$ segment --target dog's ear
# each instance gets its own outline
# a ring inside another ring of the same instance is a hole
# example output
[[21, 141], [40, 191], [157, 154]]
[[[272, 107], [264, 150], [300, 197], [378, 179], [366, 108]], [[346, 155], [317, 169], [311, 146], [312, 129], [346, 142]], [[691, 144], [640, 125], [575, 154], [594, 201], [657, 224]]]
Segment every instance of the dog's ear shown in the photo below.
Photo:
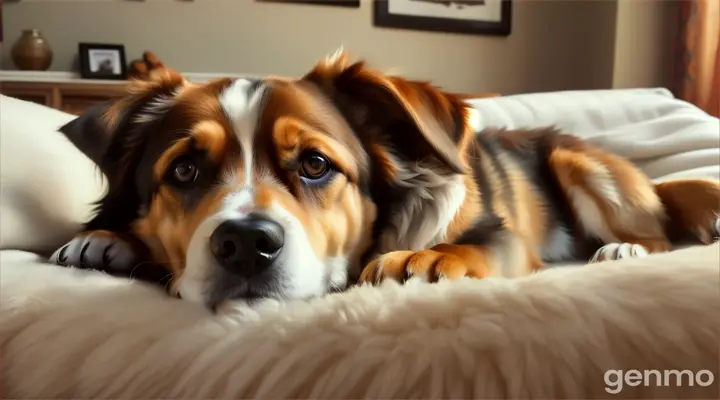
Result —
[[110, 230], [116, 232], [127, 232], [131, 224], [138, 216], [143, 200], [136, 187], [136, 172], [142, 156], [144, 147], [154, 131], [154, 124], [162, 121], [162, 117], [172, 106], [177, 95], [184, 87], [187, 82], [177, 73], [168, 69], [156, 72], [148, 79], [132, 81], [127, 96], [114, 102], [95, 106], [60, 129], [77, 148], [95, 162], [106, 178], [108, 190], [104, 197], [97, 202], [95, 215], [85, 226], [85, 230]]
[[111, 175], [118, 171], [119, 163], [130, 150], [131, 146], [139, 144], [140, 140], [132, 137], [141, 133], [135, 128], [138, 122], [142, 123], [144, 118], [162, 111], [162, 107], [168, 105], [175, 94], [186, 82], [181, 75], [169, 68], [154, 72], [148, 79], [131, 81], [126, 96], [116, 101], [100, 103], [91, 107], [79, 116], [61, 127], [59, 129], [79, 150], [94, 162], [105, 175]]
[[110, 141], [110, 136], [106, 126], [103, 122], [103, 116], [110, 107], [112, 103], [108, 102], [104, 102], [91, 107], [78, 117], [69, 122], [58, 129], [62, 133], [68, 138], [73, 145], [95, 163], [99, 165], [100, 161]]
[[366, 67], [363, 61], [351, 62], [349, 56], [341, 49], [332, 56], [320, 61], [313, 70], [301, 78], [317, 85], [337, 106], [359, 135], [371, 136], [372, 145], [388, 147], [387, 152], [406, 157], [412, 162], [434, 158], [455, 173], [465, 172], [461, 156], [470, 135], [467, 128], [468, 112], [466, 104], [459, 98], [437, 89], [428, 83], [408, 80], [400, 77], [387, 75]]
[[59, 131], [69, 139], [72, 144], [96, 164], [100, 166], [102, 158], [106, 151], [111, 139], [111, 133], [108, 126], [104, 120], [104, 116], [112, 105], [112, 102], [103, 102], [89, 108], [81, 115], [59, 128]]

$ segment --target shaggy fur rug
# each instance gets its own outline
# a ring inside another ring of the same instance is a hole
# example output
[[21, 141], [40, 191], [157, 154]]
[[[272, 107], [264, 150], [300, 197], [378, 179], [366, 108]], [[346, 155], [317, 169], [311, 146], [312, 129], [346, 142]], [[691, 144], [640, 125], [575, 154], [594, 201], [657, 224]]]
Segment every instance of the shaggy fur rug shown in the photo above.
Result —
[[257, 309], [236, 308], [218, 316], [144, 285], [99, 274], [54, 267], [30, 261], [3, 261], [0, 277], [0, 340], [3, 398], [469, 398], [717, 398], [720, 332], [720, 245], [715, 244], [639, 259], [581, 267], [551, 269], [526, 278], [434, 283], [411, 282], [403, 286], [390, 283], [377, 288], [361, 287], [312, 301], [285, 303], [269, 302]]

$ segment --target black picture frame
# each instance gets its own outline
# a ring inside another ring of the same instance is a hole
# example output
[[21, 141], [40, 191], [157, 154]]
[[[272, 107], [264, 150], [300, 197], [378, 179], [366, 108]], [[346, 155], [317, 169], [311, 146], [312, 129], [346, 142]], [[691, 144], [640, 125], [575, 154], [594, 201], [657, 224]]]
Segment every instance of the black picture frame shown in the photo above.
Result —
[[[78, 43], [79, 66], [81, 77], [85, 79], [122, 80], [127, 80], [127, 65], [124, 45], [120, 44], [84, 43]], [[93, 52], [101, 52], [106, 54], [112, 52], [117, 54], [112, 58], [112, 71], [99, 71], [92, 66], [95, 62]]]
[[389, 11], [389, 3], [394, 0], [374, 0], [373, 19], [374, 26], [449, 33], [501, 36], [507, 36], [511, 34], [512, 11], [512, 0], [501, 0], [501, 19], [499, 22], [493, 21], [450, 19], [449, 18], [391, 14]]
[[350, 8], [360, 8], [360, 0], [258, 0], [256, 1], [267, 3], [273, 3], [296, 4], [308, 5], [325, 6], [330, 6]]

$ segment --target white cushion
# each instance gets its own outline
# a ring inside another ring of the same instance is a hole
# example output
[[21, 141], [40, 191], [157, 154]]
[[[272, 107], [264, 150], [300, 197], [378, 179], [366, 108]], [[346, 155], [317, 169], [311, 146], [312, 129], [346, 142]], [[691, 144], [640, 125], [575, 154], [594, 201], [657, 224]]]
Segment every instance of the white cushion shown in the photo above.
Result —
[[104, 190], [102, 174], [96, 169], [93, 163], [78, 150], [57, 129], [74, 118], [74, 116], [51, 108], [5, 96], [0, 96], [0, 249], [13, 249], [30, 251], [45, 254], [54, 250], [68, 240], [91, 215], [93, 202], [99, 199]]
[[657, 181], [685, 177], [706, 177], [720, 179], [720, 121], [691, 104], [674, 98], [666, 88], [645, 89], [566, 91], [517, 95], [496, 98], [476, 99], [469, 101], [477, 111], [473, 122], [476, 127], [532, 128], [552, 125], [566, 132], [580, 136], [636, 163], [644, 172]]

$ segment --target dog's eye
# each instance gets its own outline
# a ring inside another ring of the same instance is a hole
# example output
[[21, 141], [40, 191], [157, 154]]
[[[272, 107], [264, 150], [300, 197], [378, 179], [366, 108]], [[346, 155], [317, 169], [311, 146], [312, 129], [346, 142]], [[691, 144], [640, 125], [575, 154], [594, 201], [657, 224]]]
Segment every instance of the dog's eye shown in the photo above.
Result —
[[324, 156], [316, 152], [310, 152], [303, 155], [300, 160], [300, 175], [305, 178], [311, 180], [317, 180], [326, 176], [331, 171], [330, 162]]
[[173, 180], [179, 183], [184, 184], [193, 183], [191, 182], [195, 181], [198, 175], [198, 168], [192, 161], [189, 157], [181, 157], [173, 163], [172, 172], [172, 176]]

